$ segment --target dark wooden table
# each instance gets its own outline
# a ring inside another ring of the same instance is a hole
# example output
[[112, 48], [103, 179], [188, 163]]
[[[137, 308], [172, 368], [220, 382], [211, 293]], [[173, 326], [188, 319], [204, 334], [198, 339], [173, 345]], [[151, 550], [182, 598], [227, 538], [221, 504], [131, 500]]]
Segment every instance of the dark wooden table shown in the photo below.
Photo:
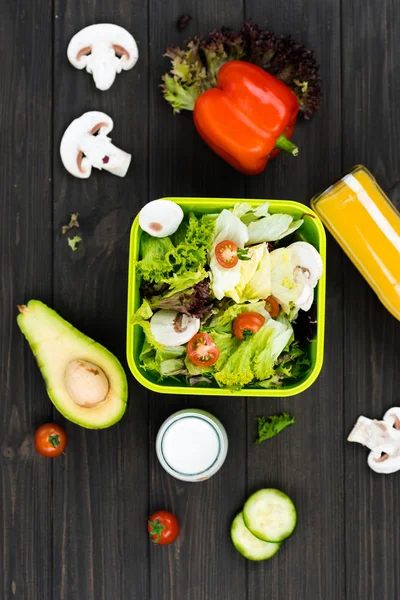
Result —
[[[1, 293], [0, 432], [1, 454], [0, 596], [2, 600], [277, 600], [397, 600], [400, 596], [400, 474], [379, 477], [366, 466], [367, 451], [344, 440], [359, 414], [378, 418], [400, 399], [400, 329], [331, 237], [328, 241], [327, 327], [324, 371], [311, 389], [294, 399], [244, 399], [175, 397], [150, 394], [130, 377], [130, 400], [127, 414], [117, 426], [103, 431], [87, 431], [63, 420], [53, 409], [33, 357], [16, 324], [16, 305], [34, 297], [45, 301], [84, 332], [97, 339], [124, 360], [129, 226], [140, 207], [151, 199], [167, 195], [287, 198], [305, 202], [358, 162], [369, 167], [398, 206], [400, 201], [400, 120], [397, 113], [400, 90], [400, 12], [397, 0], [201, 0], [0, 0], [0, 111]], [[297, 160], [282, 155], [260, 176], [246, 179], [218, 159], [196, 135], [190, 116], [174, 117], [159, 92], [160, 76], [168, 64], [161, 56], [167, 46], [224, 24], [239, 28], [245, 16], [295, 37], [316, 50], [324, 82], [322, 109], [310, 124], [300, 123], [295, 136], [302, 152]], [[230, 451], [223, 470], [203, 484], [184, 484], [168, 476], [157, 462], [153, 441], [160, 423], [173, 411], [194, 405], [211, 411], [225, 423], [230, 441]], [[299, 523], [294, 536], [273, 561], [257, 564], [246, 562], [231, 546], [228, 525], [248, 493], [267, 484], [285, 489], [298, 505]], [[72, 178], [60, 164], [59, 141], [70, 120], [91, 109], [104, 110], [116, 120], [112, 139], [134, 156], [126, 179], [96, 172], [86, 181]], [[119, 75], [109, 92], [97, 92], [90, 76], [71, 67], [66, 58], [66, 45], [76, 30], [98, 21], [120, 23], [136, 36], [141, 58], [133, 71]], [[145, 530], [148, 513], [163, 506], [177, 513], [183, 528], [178, 542], [168, 548], [150, 547]], [[52, 462], [35, 453], [31, 438], [36, 427], [50, 418], [65, 425], [70, 439], [66, 455]], [[256, 416], [286, 409], [296, 415], [296, 426], [261, 446], [254, 446]], [[73, 211], [79, 211], [84, 244], [73, 254], [59, 230]], [[186, 32], [178, 34], [174, 21], [184, 12], [194, 16]]]

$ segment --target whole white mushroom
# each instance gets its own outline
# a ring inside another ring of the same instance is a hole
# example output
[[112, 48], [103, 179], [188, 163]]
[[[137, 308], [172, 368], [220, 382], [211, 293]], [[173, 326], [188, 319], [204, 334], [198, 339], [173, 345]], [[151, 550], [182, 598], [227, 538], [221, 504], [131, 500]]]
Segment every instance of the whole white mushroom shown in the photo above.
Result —
[[177, 230], [183, 219], [184, 215], [182, 208], [176, 203], [169, 200], [155, 200], [146, 204], [141, 210], [139, 214], [139, 226], [151, 236], [162, 238], [171, 235]]

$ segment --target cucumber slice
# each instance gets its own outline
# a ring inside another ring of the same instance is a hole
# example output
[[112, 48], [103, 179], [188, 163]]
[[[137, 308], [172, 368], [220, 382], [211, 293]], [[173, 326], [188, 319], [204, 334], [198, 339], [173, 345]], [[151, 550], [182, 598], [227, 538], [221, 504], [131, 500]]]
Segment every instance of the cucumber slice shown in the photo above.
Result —
[[291, 499], [285, 494], [279, 490], [272, 488], [262, 489], [253, 494], [246, 502], [243, 509], [243, 518], [246, 526], [255, 537], [267, 542], [278, 543], [283, 541], [293, 533], [297, 523], [297, 516], [296, 509]]
[[246, 526], [243, 519], [243, 514], [239, 513], [232, 522], [231, 529], [231, 538], [235, 547], [240, 554], [249, 560], [256, 561], [260, 561], [268, 559], [275, 555], [281, 547], [281, 543], [271, 543], [260, 540], [251, 533]]

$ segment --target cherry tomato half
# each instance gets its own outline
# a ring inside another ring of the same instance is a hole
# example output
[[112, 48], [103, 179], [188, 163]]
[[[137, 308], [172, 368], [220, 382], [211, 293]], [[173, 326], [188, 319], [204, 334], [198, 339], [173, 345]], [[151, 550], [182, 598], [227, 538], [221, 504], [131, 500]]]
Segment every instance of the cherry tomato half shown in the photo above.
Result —
[[197, 366], [211, 366], [217, 361], [220, 355], [220, 352], [218, 348], [215, 344], [212, 336], [207, 333], [196, 333], [187, 344], [187, 350], [190, 361]]
[[148, 521], [148, 533], [152, 542], [159, 545], [168, 545], [175, 541], [179, 533], [180, 529], [178, 521], [176, 517], [171, 512], [163, 510], [159, 510], [152, 514]]
[[63, 453], [67, 442], [67, 434], [61, 426], [53, 423], [47, 423], [38, 428], [35, 435], [35, 447], [38, 453], [46, 457], [56, 457]]
[[246, 340], [253, 335], [264, 325], [265, 319], [262, 315], [256, 312], [245, 312], [236, 317], [233, 323], [233, 332], [236, 338], [240, 340]]
[[232, 241], [228, 240], [224, 240], [217, 244], [215, 250], [216, 258], [218, 262], [222, 267], [227, 268], [233, 268], [238, 262], [238, 257], [237, 252], [238, 248], [236, 244]]
[[265, 309], [269, 312], [271, 317], [274, 318], [279, 314], [280, 310], [280, 306], [277, 300], [274, 296], [271, 295], [265, 299]]

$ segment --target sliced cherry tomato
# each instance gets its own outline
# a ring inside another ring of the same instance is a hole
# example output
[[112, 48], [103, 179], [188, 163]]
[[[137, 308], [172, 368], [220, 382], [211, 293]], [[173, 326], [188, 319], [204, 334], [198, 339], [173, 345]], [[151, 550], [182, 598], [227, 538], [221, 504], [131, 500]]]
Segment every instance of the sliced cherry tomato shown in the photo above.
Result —
[[148, 521], [148, 533], [152, 542], [159, 545], [168, 545], [175, 541], [179, 533], [180, 529], [178, 521], [176, 517], [171, 512], [163, 510], [159, 510], [152, 514]]
[[279, 314], [280, 310], [280, 306], [277, 300], [274, 296], [270, 295], [265, 301], [265, 309], [269, 312], [271, 317], [274, 318]]
[[61, 426], [53, 423], [45, 424], [38, 428], [35, 435], [35, 447], [38, 453], [46, 457], [56, 457], [63, 453], [67, 442], [67, 434]]
[[217, 260], [220, 265], [225, 268], [233, 268], [237, 264], [239, 259], [237, 253], [238, 247], [233, 241], [225, 240], [219, 243], [218, 243], [215, 249], [215, 252]]
[[248, 249], [237, 248], [239, 247], [232, 241], [230, 240], [225, 240], [216, 245], [215, 252], [217, 260], [220, 265], [225, 268], [233, 268], [237, 264], [239, 260], [245, 261], [250, 260], [248, 253]]
[[187, 344], [187, 350], [190, 361], [197, 366], [211, 366], [217, 361], [220, 355], [220, 352], [218, 348], [215, 344], [212, 336], [207, 333], [196, 333]]
[[256, 312], [245, 312], [236, 317], [233, 323], [233, 332], [236, 338], [240, 340], [246, 340], [253, 335], [264, 325], [265, 319], [262, 315]]

